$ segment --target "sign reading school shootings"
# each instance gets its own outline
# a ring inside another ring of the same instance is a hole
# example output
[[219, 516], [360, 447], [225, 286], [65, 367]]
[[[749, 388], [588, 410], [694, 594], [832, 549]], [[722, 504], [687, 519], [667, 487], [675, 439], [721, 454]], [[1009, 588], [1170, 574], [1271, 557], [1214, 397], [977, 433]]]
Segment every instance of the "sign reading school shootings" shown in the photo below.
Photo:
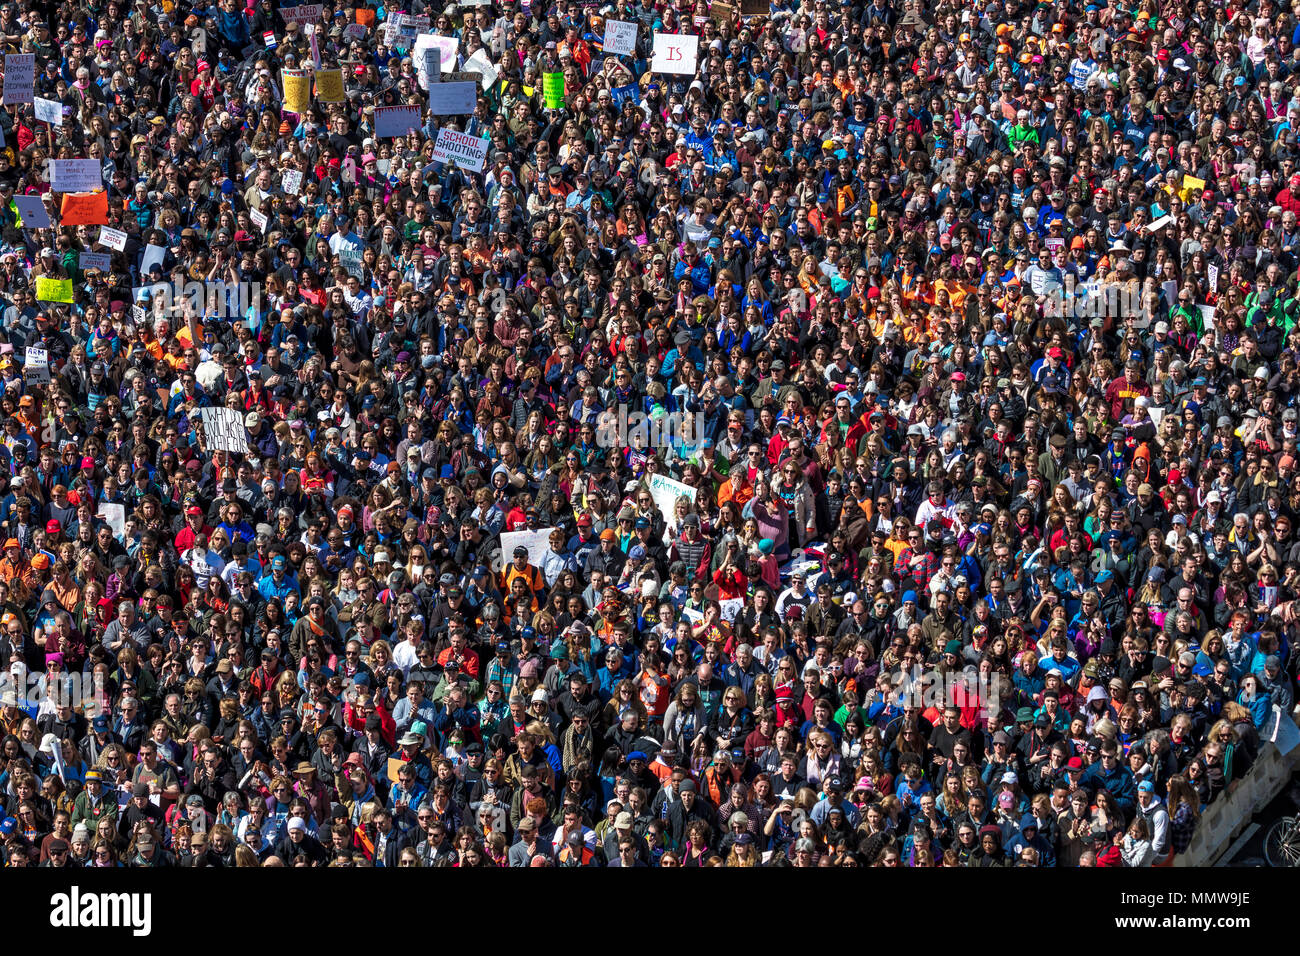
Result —
[[433, 160], [445, 163], [454, 162], [458, 167], [482, 173], [490, 141], [486, 136], [482, 138], [445, 128], [440, 130], [434, 147]]

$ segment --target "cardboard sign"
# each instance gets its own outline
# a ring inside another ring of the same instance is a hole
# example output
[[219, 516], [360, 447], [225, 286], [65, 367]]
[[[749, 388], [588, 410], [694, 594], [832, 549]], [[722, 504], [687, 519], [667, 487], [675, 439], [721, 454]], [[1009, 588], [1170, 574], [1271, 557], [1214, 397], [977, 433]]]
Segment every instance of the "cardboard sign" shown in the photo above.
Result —
[[653, 39], [653, 50], [651, 72], [681, 75], [694, 75], [697, 66], [699, 37], [694, 35], [655, 33]]
[[481, 173], [484, 167], [486, 156], [490, 147], [490, 137], [479, 137], [445, 128], [439, 130], [434, 149], [433, 158], [435, 162], [454, 163], [459, 167]]
[[40, 196], [24, 196], [14, 195], [13, 199], [18, 209], [19, 214], [23, 221], [23, 228], [52, 228], [52, 223], [44, 203]]
[[374, 112], [375, 134], [376, 138], [390, 138], [402, 136], [412, 131], [419, 131], [421, 127], [420, 108], [413, 106], [386, 106], [376, 108]]
[[429, 89], [429, 107], [432, 115], [467, 115], [473, 113], [477, 105], [478, 81], [462, 82], [442, 82], [432, 84]]
[[345, 98], [343, 78], [341, 69], [322, 69], [315, 73], [316, 96], [319, 102], [331, 104], [344, 102]]
[[107, 191], [102, 189], [91, 193], [64, 193], [60, 214], [61, 225], [67, 226], [76, 225], [106, 225], [108, 221], [108, 202]]
[[310, 76], [307, 70], [286, 70], [281, 71], [282, 84], [284, 95], [284, 109], [289, 112], [300, 114], [305, 113], [310, 104]]
[[119, 252], [124, 251], [128, 238], [127, 233], [104, 226], [100, 230], [98, 241], [101, 244]]
[[733, 18], [735, 8], [733, 4], [722, 0], [718, 0], [710, 5], [709, 12], [710, 18], [719, 23], [729, 23]]
[[740, 8], [742, 17], [759, 16], [767, 16], [770, 11], [770, 6], [768, 0], [740, 0]]
[[56, 192], [88, 192], [101, 189], [103, 185], [101, 163], [94, 159], [51, 159], [50, 164], [50, 173], [51, 189]]
[[5, 54], [4, 59], [4, 74], [2, 97], [4, 105], [34, 103], [35, 54], [30, 53], [24, 54]]
[[246, 453], [248, 449], [248, 438], [242, 415], [238, 410], [221, 407], [202, 407], [200, 413], [208, 450], [222, 450], [239, 453]]
[[61, 127], [63, 123], [63, 113], [62, 104], [58, 101], [35, 97], [34, 99], [35, 117], [37, 121], [44, 122]]
[[38, 301], [49, 302], [56, 302], [64, 304], [72, 304], [74, 292], [72, 279], [56, 279], [45, 277], [36, 277], [36, 297]]
[[605, 53], [616, 55], [634, 55], [637, 38], [638, 24], [614, 20], [608, 20], [606, 24], [603, 46]]

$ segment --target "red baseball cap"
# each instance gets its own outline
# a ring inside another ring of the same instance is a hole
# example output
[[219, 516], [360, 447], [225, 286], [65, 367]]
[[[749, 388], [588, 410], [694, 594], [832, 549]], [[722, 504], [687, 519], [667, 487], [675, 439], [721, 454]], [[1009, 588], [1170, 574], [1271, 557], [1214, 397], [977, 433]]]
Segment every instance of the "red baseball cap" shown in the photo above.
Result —
[[54, 519], [52, 519], [47, 522], [46, 529], [47, 533], [52, 534], [57, 534], [61, 533], [61, 525], [59, 521]]
[[193, 516], [202, 516], [204, 512], [200, 507], [192, 505], [186, 509], [186, 514]]

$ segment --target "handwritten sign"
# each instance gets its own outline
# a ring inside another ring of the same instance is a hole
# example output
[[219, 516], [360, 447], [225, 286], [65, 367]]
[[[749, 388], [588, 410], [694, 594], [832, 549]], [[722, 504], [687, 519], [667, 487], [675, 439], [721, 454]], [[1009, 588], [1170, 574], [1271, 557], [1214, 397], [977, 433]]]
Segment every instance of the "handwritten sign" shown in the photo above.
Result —
[[444, 128], [439, 130], [434, 149], [433, 157], [434, 161], [449, 163], [477, 172], [482, 172], [490, 143], [489, 137], [479, 137], [449, 129]]
[[24, 381], [35, 384], [47, 384], [51, 381], [48, 361], [48, 350], [36, 347], [27, 347], [24, 364]]
[[693, 75], [697, 67], [699, 38], [694, 35], [655, 33], [653, 37], [653, 47], [651, 72], [684, 75]]
[[565, 83], [563, 73], [557, 72], [543, 74], [543, 83], [544, 104], [546, 109], [562, 109], [564, 105]]
[[402, 136], [412, 131], [419, 131], [421, 127], [420, 116], [420, 108], [416, 106], [387, 106], [376, 108], [374, 112], [375, 134], [377, 138], [390, 138]]
[[74, 291], [72, 279], [57, 279], [46, 277], [37, 277], [36, 282], [36, 296], [38, 301], [72, 304]]
[[94, 159], [51, 159], [50, 164], [50, 177], [51, 189], [56, 192], [88, 192], [101, 189], [103, 185], [101, 162]]
[[260, 232], [265, 233], [269, 222], [269, 218], [266, 214], [254, 209], [250, 209], [249, 213], [251, 222], [257, 227]]
[[291, 195], [295, 195], [299, 194], [301, 188], [303, 177], [303, 173], [298, 170], [291, 169], [283, 171], [282, 178], [282, 186], [285, 193]]
[[123, 539], [125, 531], [125, 505], [118, 503], [101, 502], [98, 507], [97, 517], [102, 518], [111, 530], [116, 539]]
[[108, 206], [107, 191], [102, 189], [93, 192], [83, 193], [64, 193], [60, 213], [61, 225], [67, 226], [76, 225], [105, 225], [108, 221]]
[[649, 490], [654, 503], [667, 522], [672, 520], [675, 505], [678, 498], [685, 496], [693, 502], [696, 495], [696, 488], [661, 474], [650, 475], [649, 484]]
[[618, 55], [634, 55], [637, 38], [638, 27], [637, 23], [612, 20], [608, 20], [606, 26], [603, 43], [604, 53]]
[[280, 6], [279, 11], [286, 24], [292, 23], [300, 25], [317, 23], [323, 18], [323, 6], [319, 4], [300, 4], [295, 6]]
[[24, 54], [5, 54], [4, 59], [4, 74], [2, 97], [4, 105], [28, 103], [34, 103], [35, 54], [30, 53]]
[[482, 77], [481, 86], [485, 91], [498, 81], [499, 71], [492, 65], [485, 51], [481, 49], [466, 59], [464, 66], [466, 71], [479, 73]]
[[417, 80], [421, 87], [427, 90], [432, 83], [440, 82], [442, 73], [441, 58], [441, 49], [436, 46], [429, 46], [422, 51], [422, 62], [420, 68], [417, 72]]
[[35, 97], [34, 100], [35, 116], [38, 121], [61, 127], [63, 123], [63, 115], [62, 104], [58, 101]]
[[248, 451], [248, 439], [242, 416], [238, 410], [221, 407], [202, 407], [200, 413], [208, 449], [244, 453]]

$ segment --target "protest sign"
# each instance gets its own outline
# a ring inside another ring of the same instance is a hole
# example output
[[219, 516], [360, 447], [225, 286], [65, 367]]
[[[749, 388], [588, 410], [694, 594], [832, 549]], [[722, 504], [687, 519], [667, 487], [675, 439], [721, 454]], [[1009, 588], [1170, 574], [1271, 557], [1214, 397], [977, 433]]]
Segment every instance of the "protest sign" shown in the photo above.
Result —
[[50, 374], [48, 360], [48, 351], [43, 348], [26, 346], [23, 374], [26, 382], [34, 384], [50, 384]]
[[445, 128], [439, 131], [435, 144], [433, 156], [434, 161], [446, 163], [455, 163], [458, 167], [482, 173], [490, 142], [488, 137], [479, 137]]
[[38, 196], [26, 196], [14, 195], [13, 199], [17, 207], [24, 228], [52, 228], [52, 223], [42, 198]]
[[80, 269], [84, 272], [94, 269], [103, 272], [108, 272], [111, 267], [111, 255], [106, 253], [95, 253], [83, 251], [79, 255], [78, 264]]
[[108, 204], [107, 191], [102, 189], [94, 192], [84, 193], [67, 193], [63, 195], [60, 213], [61, 225], [65, 226], [80, 225], [104, 225], [108, 223]]
[[500, 533], [502, 568], [512, 561], [515, 548], [521, 546], [528, 550], [528, 563], [539, 566], [549, 547], [549, 537], [554, 528], [550, 527], [542, 529], [511, 532]]
[[222, 450], [245, 454], [248, 449], [248, 438], [242, 414], [237, 410], [221, 407], [208, 406], [200, 409], [201, 419], [208, 449]]
[[442, 82], [432, 84], [429, 89], [429, 107], [432, 115], [467, 115], [473, 113], [477, 105], [478, 84], [476, 80], [471, 82]]
[[293, 23], [300, 25], [317, 23], [321, 21], [323, 16], [323, 6], [319, 4], [300, 4], [293, 6], [279, 6], [279, 12], [286, 24]]
[[38, 121], [61, 127], [63, 123], [63, 113], [62, 104], [58, 101], [35, 97], [34, 101], [35, 117]]
[[71, 279], [57, 279], [45, 277], [36, 277], [36, 295], [37, 301], [71, 304], [73, 300], [73, 283]]
[[285, 68], [281, 73], [284, 98], [283, 104], [286, 111], [297, 114], [305, 113], [310, 104], [310, 79], [308, 71], [299, 69], [290, 70]]
[[124, 250], [128, 239], [127, 233], [104, 226], [100, 230], [98, 242], [114, 250], [120, 252]]
[[4, 76], [2, 97], [4, 105], [34, 103], [35, 54], [30, 53], [24, 54], [5, 54], [4, 59]]
[[390, 138], [402, 136], [411, 131], [419, 131], [421, 127], [420, 107], [414, 106], [386, 106], [376, 108], [374, 112], [375, 134], [376, 138]]
[[565, 82], [563, 73], [557, 72], [543, 74], [543, 92], [545, 109], [562, 109], [564, 105]]
[[653, 39], [653, 50], [651, 71], [657, 73], [693, 75], [697, 66], [699, 37], [694, 35], [655, 33]]
[[316, 95], [319, 102], [328, 104], [343, 103], [345, 98], [343, 78], [341, 69], [322, 69], [315, 72]]
[[101, 162], [94, 159], [52, 159], [49, 164], [50, 168], [50, 186], [54, 192], [88, 192], [101, 189], [103, 185]]
[[693, 502], [696, 496], [696, 489], [681, 482], [662, 474], [655, 474], [649, 477], [649, 490], [654, 503], [666, 521], [672, 521], [674, 507], [678, 498], [684, 496]]
[[624, 55], [632, 55], [635, 51], [638, 27], [636, 23], [613, 20], [607, 20], [603, 42], [603, 46], [605, 54]]

